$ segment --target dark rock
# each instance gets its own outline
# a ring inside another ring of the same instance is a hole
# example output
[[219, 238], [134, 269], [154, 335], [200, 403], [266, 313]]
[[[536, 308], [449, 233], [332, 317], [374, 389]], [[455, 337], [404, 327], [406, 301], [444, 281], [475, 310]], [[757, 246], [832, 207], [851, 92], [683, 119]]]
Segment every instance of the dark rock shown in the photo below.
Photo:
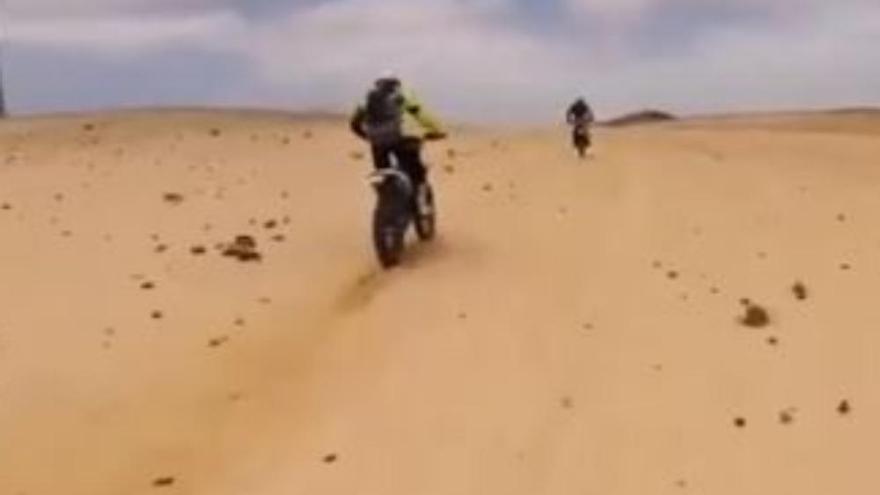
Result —
[[779, 420], [781, 424], [786, 425], [792, 424], [794, 421], [794, 415], [797, 410], [791, 409], [787, 409], [780, 412], [779, 416]]
[[223, 256], [235, 258], [242, 262], [258, 262], [262, 260], [262, 255], [256, 251], [257, 246], [256, 241], [252, 236], [246, 235], [239, 235], [232, 244], [223, 246], [222, 252]]
[[768, 326], [770, 323], [770, 317], [768, 311], [764, 308], [753, 303], [746, 306], [746, 313], [738, 319], [742, 325], [753, 328], [762, 328]]
[[568, 410], [573, 409], [574, 405], [573, 399], [570, 397], [566, 396], [561, 399], [560, 402], [561, 407]]
[[171, 192], [172, 193], [163, 193], [163, 200], [167, 203], [176, 205], [182, 203], [184, 199], [183, 195], [179, 193], [175, 193]]
[[174, 477], [168, 476], [160, 477], [155, 479], [151, 484], [155, 487], [168, 487], [173, 485], [176, 481]]
[[806, 300], [808, 297], [808, 291], [805, 285], [801, 282], [798, 282], [793, 285], [792, 290], [793, 293], [798, 300]]

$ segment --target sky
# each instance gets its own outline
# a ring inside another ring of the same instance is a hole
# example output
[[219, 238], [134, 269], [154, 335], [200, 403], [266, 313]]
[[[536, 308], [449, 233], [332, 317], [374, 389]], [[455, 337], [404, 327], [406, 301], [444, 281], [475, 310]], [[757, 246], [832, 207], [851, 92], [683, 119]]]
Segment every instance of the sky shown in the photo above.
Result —
[[556, 119], [573, 97], [584, 96], [605, 116], [650, 107], [681, 113], [693, 113], [880, 105], [880, 0], [77, 0], [1, 0], [3, 29], [2, 66], [8, 107], [14, 114], [139, 106], [229, 106], [331, 111], [348, 111], [380, 73], [392, 69], [436, 112], [459, 120], [500, 121], [545, 121]]

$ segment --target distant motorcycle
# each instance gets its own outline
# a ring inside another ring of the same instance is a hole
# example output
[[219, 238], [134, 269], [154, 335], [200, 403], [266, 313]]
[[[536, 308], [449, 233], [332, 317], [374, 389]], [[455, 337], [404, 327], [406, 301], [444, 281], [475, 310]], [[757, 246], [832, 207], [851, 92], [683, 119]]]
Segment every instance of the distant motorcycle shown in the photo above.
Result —
[[410, 225], [413, 225], [418, 238], [425, 243], [434, 239], [436, 232], [436, 216], [433, 190], [427, 179], [419, 186], [415, 185], [412, 180], [400, 167], [396, 161], [392, 161], [392, 167], [376, 171], [371, 174], [369, 180], [377, 195], [377, 201], [373, 214], [373, 242], [380, 263], [385, 269], [397, 266], [401, 261], [405, 246], [405, 237]]
[[590, 135], [589, 124], [585, 122], [579, 122], [574, 124], [573, 131], [573, 142], [578, 154], [581, 159], [586, 158], [587, 154], [586, 153], [591, 144], [591, 139]]

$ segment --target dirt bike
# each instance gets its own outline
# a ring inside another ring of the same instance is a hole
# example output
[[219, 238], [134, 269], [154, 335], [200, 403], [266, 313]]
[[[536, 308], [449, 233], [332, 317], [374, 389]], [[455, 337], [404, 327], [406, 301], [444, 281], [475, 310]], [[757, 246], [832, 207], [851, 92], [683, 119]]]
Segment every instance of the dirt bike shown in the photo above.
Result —
[[[373, 172], [370, 176], [370, 182], [377, 194], [377, 201], [373, 214], [373, 242], [380, 264], [385, 268], [392, 268], [400, 264], [404, 252], [406, 233], [412, 224], [419, 239], [424, 242], [432, 241], [436, 233], [436, 219], [433, 190], [427, 179], [420, 185], [415, 185], [412, 180], [400, 167], [396, 160], [392, 160], [392, 167]], [[441, 138], [431, 136], [432, 140]]]
[[591, 139], [589, 131], [589, 124], [585, 122], [579, 122], [574, 124], [573, 131], [573, 143], [577, 151], [580, 158], [586, 158], [586, 152], [591, 144]]

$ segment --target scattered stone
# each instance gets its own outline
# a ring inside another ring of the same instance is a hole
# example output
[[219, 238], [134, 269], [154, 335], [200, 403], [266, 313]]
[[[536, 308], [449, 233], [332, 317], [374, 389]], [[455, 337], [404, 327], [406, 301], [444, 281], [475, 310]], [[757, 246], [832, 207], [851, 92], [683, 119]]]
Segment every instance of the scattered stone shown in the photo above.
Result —
[[837, 215], [837, 221], [843, 223], [844, 221], [845, 223], [847, 219], [846, 215], [841, 213]]
[[305, 130], [302, 135], [303, 139], [308, 140], [312, 139], [314, 137], [314, 133], [310, 130]]
[[561, 399], [560, 404], [563, 409], [567, 409], [568, 410], [573, 409], [574, 405], [573, 400], [571, 397], [566, 396]]
[[841, 415], [844, 416], [850, 414], [850, 413], [852, 409], [851, 405], [848, 400], [844, 400], [839, 403], [839, 404], [837, 408], [837, 412]]
[[269, 230], [274, 229], [278, 226], [278, 222], [276, 220], [272, 219], [267, 221], [263, 225], [265, 229]]
[[780, 412], [779, 416], [779, 420], [781, 424], [786, 425], [792, 424], [795, 420], [794, 416], [797, 410], [790, 408]]
[[266, 297], [262, 297], [258, 299], [258, 301], [260, 304], [267, 305], [271, 304], [272, 302], [271, 298]]
[[714, 295], [720, 294], [721, 290], [717, 287], [714, 286], [710, 288], [710, 293]]
[[82, 127], [84, 131], [89, 132], [91, 132], [95, 130], [95, 124], [91, 123], [84, 123]]
[[323, 462], [327, 464], [331, 464], [337, 461], [339, 459], [338, 458], [337, 454], [328, 454], [323, 457]]
[[165, 244], [160, 244], [156, 246], [154, 250], [157, 253], [163, 253], [168, 250], [168, 246]]
[[64, 194], [60, 193], [57, 193], [53, 195], [53, 199], [57, 202], [62, 202], [64, 199]]
[[452, 175], [455, 173], [455, 168], [454, 166], [450, 164], [447, 164], [443, 166], [443, 169], [447, 174]]
[[652, 267], [655, 269], [661, 269], [663, 268], [663, 264], [661, 261], [657, 260], [656, 260], [652, 262]]
[[744, 428], [747, 426], [747, 422], [745, 418], [741, 417], [738, 417], [734, 419], [734, 425], [738, 428]]
[[358, 161], [362, 161], [365, 157], [364, 153], [359, 151], [354, 151], [349, 154], [349, 155], [351, 159]]
[[2, 203], [4, 204], [0, 205], [0, 209], [5, 210], [7, 211], [12, 209], [12, 205], [8, 203]]
[[281, 141], [283, 145], [288, 145], [292, 142], [291, 141], [290, 137], [285, 136]]
[[246, 235], [239, 235], [232, 244], [223, 246], [222, 256], [235, 258], [242, 262], [258, 262], [262, 260], [262, 255], [256, 249], [256, 241], [252, 236]]
[[492, 192], [494, 188], [492, 184], [490, 183], [485, 183], [484, 185], [483, 183], [482, 190], [485, 192]]
[[234, 325], [239, 327], [243, 327], [246, 326], [246, 323], [244, 319], [240, 317], [234, 320]]
[[103, 334], [109, 337], [110, 337], [114, 336], [116, 332], [114, 328], [110, 327], [106, 328], [105, 328]]
[[207, 250], [205, 247], [200, 245], [196, 245], [191, 248], [191, 254], [192, 254], [196, 256], [200, 256], [206, 254]]
[[779, 345], [779, 340], [776, 336], [771, 336], [766, 339], [767, 344], [774, 347]]
[[282, 234], [278, 234], [273, 236], [272, 236], [271, 240], [275, 241], [273, 242], [278, 242], [280, 243], [285, 241], [286, 240], [286, 236]]
[[175, 205], [182, 203], [184, 200], [183, 194], [170, 192], [171, 193], [163, 193], [163, 200], [167, 203]]
[[851, 270], [852, 266], [848, 263], [842, 263], [839, 268], [843, 271], [847, 271]]
[[762, 328], [768, 326], [770, 323], [770, 317], [767, 310], [761, 306], [751, 303], [746, 306], [745, 315], [741, 316], [739, 320], [742, 325], [753, 328]]
[[808, 299], [808, 291], [805, 285], [801, 282], [797, 282], [792, 286], [792, 291], [796, 298], [797, 299], [802, 301]]
[[152, 312], [151, 313], [151, 318], [155, 320], [158, 320], [163, 318], [164, 316], [162, 312], [157, 310]]
[[217, 128], [214, 128], [209, 131], [210, 136], [215, 137], [215, 138], [221, 136], [222, 132], [221, 130]]
[[228, 336], [223, 336], [215, 338], [209, 340], [209, 347], [216, 348], [221, 346], [228, 342], [229, 338]]
[[667, 278], [671, 279], [669, 280], [674, 280], [679, 278], [680, 274], [677, 271], [671, 270], [667, 272]]
[[168, 476], [160, 477], [155, 479], [152, 484], [155, 487], [168, 487], [173, 485], [176, 481], [174, 477]]
[[141, 289], [146, 290], [151, 290], [155, 289], [155, 283], [151, 282], [147, 281], [149, 282], [143, 282], [140, 286]]

